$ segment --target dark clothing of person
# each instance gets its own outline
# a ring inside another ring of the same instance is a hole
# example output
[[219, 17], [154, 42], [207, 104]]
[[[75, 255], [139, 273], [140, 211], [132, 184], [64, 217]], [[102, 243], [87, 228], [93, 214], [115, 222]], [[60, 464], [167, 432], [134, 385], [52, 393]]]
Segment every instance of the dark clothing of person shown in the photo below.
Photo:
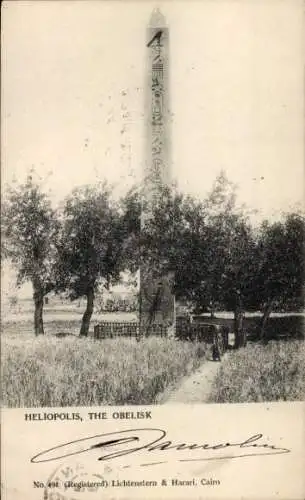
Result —
[[218, 328], [214, 328], [213, 331], [213, 337], [212, 356], [214, 361], [218, 361], [217, 360], [221, 361], [221, 343], [222, 339], [221, 336], [221, 332]]

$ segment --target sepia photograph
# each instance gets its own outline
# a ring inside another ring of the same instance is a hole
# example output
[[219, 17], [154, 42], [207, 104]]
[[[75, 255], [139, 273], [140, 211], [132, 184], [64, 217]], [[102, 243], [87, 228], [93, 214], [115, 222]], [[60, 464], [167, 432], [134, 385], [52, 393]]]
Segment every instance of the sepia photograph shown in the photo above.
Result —
[[[20, 1], [2, 3], [2, 74], [1, 331], [2, 364], [2, 408], [41, 408], [37, 420], [48, 420], [47, 408], [148, 405], [291, 402], [305, 400], [304, 331], [304, 254], [305, 232], [304, 191], [304, 161], [303, 18], [293, 2], [164, 2]], [[76, 412], [67, 416], [79, 420]]]
[[304, 178], [304, 0], [203, 0], [141, 1], [99, 0], [19, 0], [2, 2], [1, 71], [1, 494], [4, 500], [241, 500], [301, 500], [305, 499], [304, 464], [305, 339], [304, 334], [305, 227]]

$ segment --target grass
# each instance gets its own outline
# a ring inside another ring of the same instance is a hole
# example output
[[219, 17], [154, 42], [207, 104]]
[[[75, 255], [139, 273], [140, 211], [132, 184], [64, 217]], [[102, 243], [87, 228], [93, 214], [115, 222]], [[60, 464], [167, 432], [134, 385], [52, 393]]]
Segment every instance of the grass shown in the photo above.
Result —
[[[78, 335], [80, 330], [82, 314], [78, 314], [72, 311], [72, 313], [68, 311], [46, 311], [44, 314], [44, 330], [47, 335], [52, 335], [64, 332]], [[20, 337], [26, 334], [34, 335], [33, 314], [17, 314], [10, 317], [5, 321], [5, 317], [2, 318], [1, 331], [5, 336], [20, 334]], [[101, 321], [127, 321], [129, 322], [137, 320], [135, 314], [127, 314], [109, 313], [109, 314], [93, 316], [90, 325], [90, 332], [93, 334], [94, 326]]]
[[233, 403], [256, 402], [285, 401], [305, 400], [305, 366], [304, 362], [305, 350], [305, 345], [303, 341], [293, 340], [295, 341], [272, 341], [268, 345], [250, 344], [245, 348], [232, 353], [223, 363], [214, 381], [209, 402], [214, 403]]
[[[21, 343], [30, 336], [32, 340], [35, 339], [34, 330], [34, 325], [32, 319], [25, 321], [10, 321], [1, 325], [1, 334], [4, 339], [8, 337], [18, 338]], [[80, 330], [80, 325], [81, 323], [79, 319], [74, 319], [70, 320], [65, 318], [61, 319], [53, 320], [49, 321], [44, 321], [44, 331], [47, 336], [65, 333], [68, 334], [78, 335]], [[90, 331], [93, 332], [93, 322], [90, 326]]]
[[[100, 341], [78, 338], [80, 323], [79, 317], [59, 317], [55, 320], [50, 317], [45, 323], [45, 336], [34, 338], [32, 321], [25, 321], [17, 316], [16, 320], [2, 324], [2, 405], [8, 407], [70, 406], [145, 404], [156, 404], [165, 390], [177, 385], [182, 377], [191, 373], [206, 359], [210, 346], [157, 338], [146, 339], [138, 343], [133, 339], [112, 339]], [[269, 338], [287, 336], [288, 341], [269, 342], [267, 346], [250, 344], [244, 349], [233, 351], [221, 365], [213, 386], [209, 402], [231, 403], [298, 400], [305, 399], [304, 341], [291, 339], [304, 335], [304, 317], [291, 316], [280, 318], [269, 318]], [[246, 328], [249, 333], [255, 330], [257, 318], [246, 318]], [[57, 338], [57, 334], [67, 334], [67, 337]], [[95, 324], [92, 320], [91, 331]]]
[[195, 370], [206, 359], [207, 347], [203, 344], [195, 344], [160, 338], [150, 338], [138, 342], [134, 339], [112, 339], [100, 341], [69, 336], [61, 339], [51, 335], [35, 338], [30, 335], [12, 335], [2, 337], [2, 403], [3, 407], [74, 406], [115, 405], [136, 404], [154, 404], [159, 394], [183, 376]]

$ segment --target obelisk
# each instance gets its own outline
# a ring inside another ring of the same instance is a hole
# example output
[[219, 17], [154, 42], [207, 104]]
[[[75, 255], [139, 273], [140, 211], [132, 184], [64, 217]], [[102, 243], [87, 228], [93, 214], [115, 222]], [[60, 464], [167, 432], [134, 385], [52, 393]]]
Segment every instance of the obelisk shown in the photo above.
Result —
[[[144, 196], [145, 200], [141, 222], [142, 230], [152, 214], [152, 206], [158, 202], [158, 197], [163, 187], [169, 185], [171, 181], [171, 143], [170, 120], [169, 81], [169, 30], [164, 17], [158, 9], [154, 9], [147, 30], [146, 50], [147, 54], [145, 120], [145, 132], [146, 138], [144, 177]], [[140, 326], [142, 334], [146, 335], [157, 333], [169, 334], [175, 331], [175, 301], [171, 290], [174, 277], [161, 275], [157, 272], [160, 267], [157, 256], [154, 262], [141, 262], [140, 275]]]

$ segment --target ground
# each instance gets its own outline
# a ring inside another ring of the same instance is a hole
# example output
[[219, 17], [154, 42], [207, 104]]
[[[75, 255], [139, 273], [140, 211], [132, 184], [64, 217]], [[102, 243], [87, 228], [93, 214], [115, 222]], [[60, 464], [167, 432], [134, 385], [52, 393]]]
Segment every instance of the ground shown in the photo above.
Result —
[[[304, 347], [304, 324], [302, 315], [275, 315], [270, 321], [270, 339], [275, 339], [267, 345], [249, 342], [247, 348], [236, 351], [230, 349], [219, 363], [211, 360], [211, 346], [175, 340], [157, 339], [138, 343], [133, 339], [115, 339], [92, 344], [93, 338], [80, 340], [78, 336], [83, 310], [82, 304], [46, 305], [44, 314], [45, 336], [35, 338], [33, 331], [33, 312], [29, 301], [29, 307], [2, 314], [2, 366], [2, 375], [6, 376], [8, 406], [32, 405], [41, 406], [51, 404], [61, 406], [63, 402], [70, 405], [109, 404], [162, 404], [181, 403], [275, 401], [280, 400], [300, 400], [305, 394], [304, 386], [305, 380], [302, 355]], [[137, 315], [133, 313], [95, 313], [91, 321], [90, 332], [99, 321], [137, 321]], [[31, 385], [43, 388], [38, 394], [44, 394], [45, 400], [32, 401], [33, 390]], [[246, 324], [248, 335], [257, 321], [257, 317], [249, 314]], [[230, 326], [232, 319], [227, 313], [217, 320]], [[75, 394], [71, 392], [70, 381], [79, 379], [79, 384], [73, 384]], [[233, 339], [231, 334], [229, 343], [233, 346]], [[56, 392], [56, 399], [52, 399]]]
[[[184, 377], [179, 383], [179, 386], [173, 390], [167, 390], [160, 399], [160, 403], [170, 404], [173, 403], [186, 403], [190, 404], [195, 403], [203, 403], [207, 402], [211, 391], [212, 385], [219, 370], [221, 362], [213, 361], [209, 359], [195, 372], [189, 376]], [[223, 360], [227, 358], [228, 354], [227, 352], [223, 358]]]

